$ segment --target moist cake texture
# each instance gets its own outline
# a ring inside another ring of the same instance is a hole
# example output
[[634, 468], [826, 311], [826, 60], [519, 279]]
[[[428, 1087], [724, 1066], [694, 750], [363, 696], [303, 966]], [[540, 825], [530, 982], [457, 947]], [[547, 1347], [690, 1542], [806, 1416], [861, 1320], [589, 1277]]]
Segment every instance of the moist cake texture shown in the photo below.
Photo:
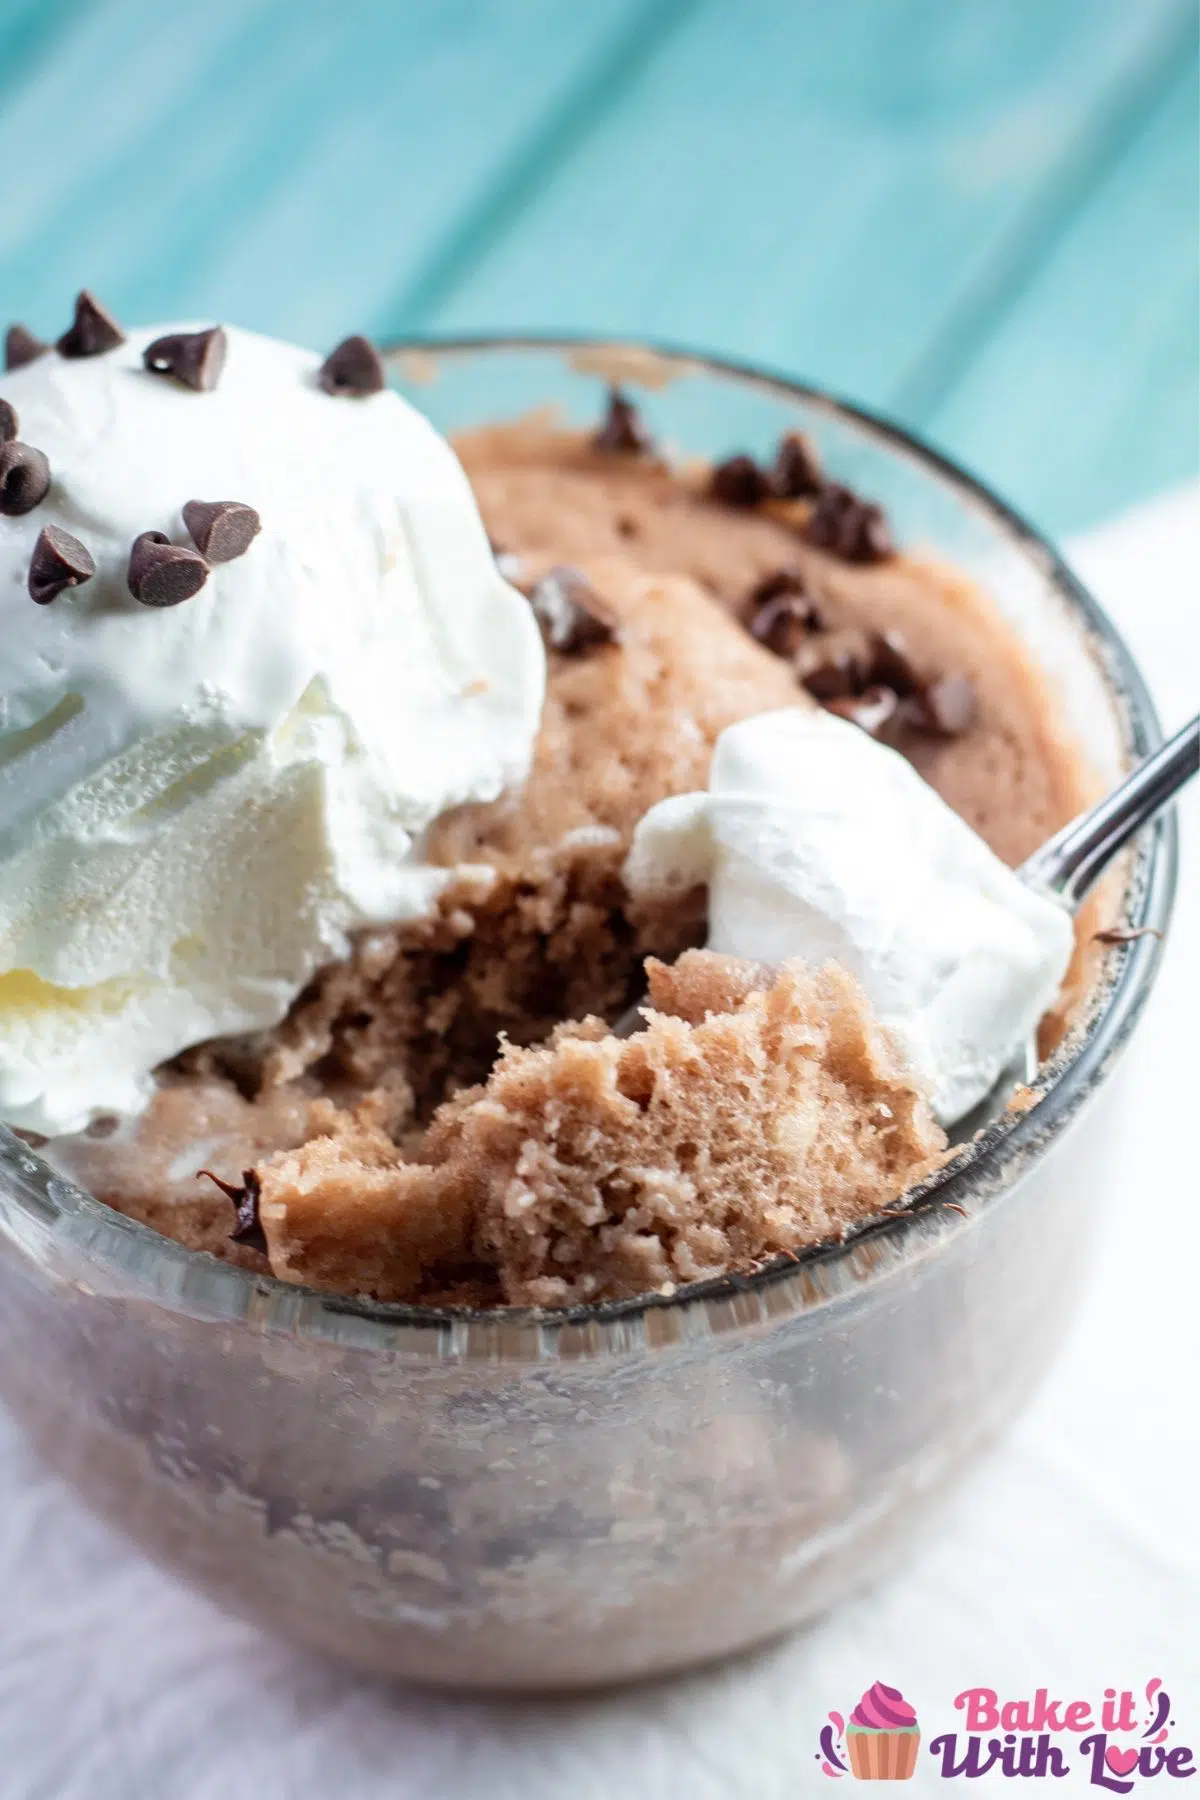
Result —
[[[1055, 731], [1053, 702], [1020, 645], [983, 597], [950, 570], [891, 550], [880, 514], [822, 478], [800, 440], [785, 441], [773, 476], [740, 457], [715, 469], [670, 467], [614, 411], [597, 437], [530, 420], [473, 433], [458, 444], [504, 572], [529, 594], [548, 646], [548, 690], [532, 773], [521, 790], [446, 814], [432, 829], [425, 856], [454, 874], [431, 918], [361, 933], [348, 960], [321, 971], [276, 1030], [200, 1046], [167, 1069], [144, 1117], [54, 1142], [51, 1153], [99, 1197], [182, 1242], [310, 1286], [411, 1301], [557, 1305], [672, 1288], [838, 1234], [889, 1205], [935, 1166], [946, 1139], [846, 973], [789, 965], [777, 975], [704, 953], [704, 892], [634, 906], [620, 876], [635, 824], [656, 800], [704, 787], [715, 740], [729, 724], [779, 707], [826, 704], [891, 742], [1009, 864], [1018, 863], [1090, 798], [1084, 771]], [[623, 1040], [607, 1028], [643, 990], [648, 957], [653, 1013], [645, 1029]], [[230, 1241], [230, 1201], [202, 1167], [258, 1205], [255, 1228]]]
[[874, 1025], [855, 982], [844, 971], [786, 964], [780, 973], [691, 950], [672, 967], [650, 959], [648, 1027], [627, 1039], [614, 1037], [598, 1019], [559, 1027], [546, 1048], [506, 1048], [488, 1082], [444, 1104], [412, 1161], [399, 1161], [391, 1137], [371, 1113], [330, 1117], [331, 1132], [268, 1164], [262, 1176], [260, 1217], [275, 1272], [313, 1284], [407, 1301], [454, 1285], [472, 1265], [495, 1269], [502, 1298], [509, 1303], [555, 1306], [673, 1288], [836, 1233], [889, 1203], [934, 1164], [946, 1140], [890, 1044]]

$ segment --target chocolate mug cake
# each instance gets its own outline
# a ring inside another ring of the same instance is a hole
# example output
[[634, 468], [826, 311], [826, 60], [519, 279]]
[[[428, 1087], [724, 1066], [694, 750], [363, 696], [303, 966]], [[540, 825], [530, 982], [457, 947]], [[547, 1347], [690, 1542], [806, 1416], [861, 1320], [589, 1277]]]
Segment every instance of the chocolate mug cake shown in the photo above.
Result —
[[[916, 549], [873, 498], [841, 480], [800, 395], [770, 395], [777, 430], [754, 454], [685, 455], [619, 381], [577, 425], [534, 410], [442, 437], [390, 388], [372, 345], [350, 338], [326, 359], [211, 323], [129, 334], [87, 295], [56, 350], [10, 333], [0, 537], [0, 688], [0, 1111], [26, 1143], [5, 1154], [13, 1195], [40, 1194], [50, 1288], [0, 1259], [10, 1343], [41, 1340], [40, 1358], [8, 1357], [6, 1395], [57, 1464], [156, 1553], [233, 1605], [368, 1666], [472, 1684], [576, 1683], [676, 1665], [782, 1628], [869, 1571], [1021, 1392], [1047, 1351], [1079, 1215], [1078, 1194], [1042, 1201], [1038, 1271], [1025, 1267], [1041, 1153], [1077, 1104], [1054, 1069], [1086, 1067], [1121, 981], [1153, 948], [1103, 953], [1009, 871], [1092, 796], [1098, 773], [1039, 658], [976, 578]], [[1039, 1021], [1051, 1107], [1032, 1094], [965, 1149], [949, 1139]], [[963, 502], [998, 568], [1024, 549]], [[969, 1379], [943, 1360], [954, 1332], [974, 1343]], [[1125, 914], [1156, 905], [1154, 884], [1125, 888]], [[889, 445], [846, 415], [886, 471]]]

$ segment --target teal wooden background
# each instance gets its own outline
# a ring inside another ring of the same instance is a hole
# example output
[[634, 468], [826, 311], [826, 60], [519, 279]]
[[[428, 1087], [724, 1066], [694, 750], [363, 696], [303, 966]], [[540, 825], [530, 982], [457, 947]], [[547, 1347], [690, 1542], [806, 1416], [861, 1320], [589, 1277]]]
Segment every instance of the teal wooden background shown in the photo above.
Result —
[[657, 335], [764, 361], [834, 387], [914, 426], [985, 475], [1042, 525], [1061, 533], [1196, 472], [1198, 461], [1198, 56], [1196, 0], [0, 0], [0, 312], [48, 334], [62, 327], [74, 289], [85, 282], [129, 322], [184, 315], [227, 318], [324, 346], [352, 327], [375, 333], [548, 326]]

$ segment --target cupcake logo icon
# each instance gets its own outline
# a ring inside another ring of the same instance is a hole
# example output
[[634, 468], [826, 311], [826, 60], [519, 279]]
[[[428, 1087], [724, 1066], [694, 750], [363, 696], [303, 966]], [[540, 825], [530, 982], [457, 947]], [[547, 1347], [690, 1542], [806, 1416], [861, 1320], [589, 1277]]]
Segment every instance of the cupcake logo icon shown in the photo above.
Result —
[[835, 1779], [848, 1773], [858, 1780], [909, 1780], [914, 1774], [921, 1735], [916, 1713], [898, 1689], [877, 1681], [865, 1692], [846, 1720], [839, 1712], [830, 1712], [820, 1735], [820, 1755], [823, 1773]]

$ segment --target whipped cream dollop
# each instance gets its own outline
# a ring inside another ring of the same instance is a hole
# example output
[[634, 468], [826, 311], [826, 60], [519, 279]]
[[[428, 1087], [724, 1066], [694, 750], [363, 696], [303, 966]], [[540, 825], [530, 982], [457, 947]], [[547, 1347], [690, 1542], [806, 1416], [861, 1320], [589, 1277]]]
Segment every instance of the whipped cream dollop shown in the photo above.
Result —
[[[51, 483], [44, 499], [20, 516], [0, 516], [0, 1119], [48, 1134], [78, 1127], [95, 1108], [129, 1110], [146, 1098], [153, 1065], [203, 1038], [275, 1024], [318, 965], [345, 953], [353, 928], [427, 913], [449, 876], [422, 861], [422, 835], [437, 816], [459, 802], [488, 800], [527, 774], [544, 695], [544, 649], [527, 601], [499, 576], [466, 476], [446, 441], [395, 392], [332, 396], [318, 385], [318, 355], [233, 328], [218, 385], [200, 392], [142, 366], [159, 326], [98, 355], [65, 357], [52, 350], [0, 377], [0, 397], [16, 412], [19, 439], [48, 457]], [[202, 588], [179, 605], [140, 605], [126, 585], [132, 541], [149, 530], [189, 546], [181, 509], [192, 501], [235, 501], [258, 512], [262, 530], [235, 560], [213, 563]], [[68, 531], [95, 560], [94, 576], [39, 606], [27, 586], [34, 546], [46, 526]]]
[[1071, 919], [1056, 902], [1027, 888], [905, 760], [854, 725], [820, 710], [795, 708], [759, 715], [724, 730], [715, 748], [708, 792], [667, 799], [650, 808], [637, 827], [624, 874], [634, 895], [660, 895], [708, 884], [709, 948], [771, 965], [797, 955], [816, 965], [833, 960], [858, 976], [879, 1022], [893, 1034], [945, 1125], [959, 1119], [984, 1097], [1034, 1030], [1058, 992], [1074, 947]]

